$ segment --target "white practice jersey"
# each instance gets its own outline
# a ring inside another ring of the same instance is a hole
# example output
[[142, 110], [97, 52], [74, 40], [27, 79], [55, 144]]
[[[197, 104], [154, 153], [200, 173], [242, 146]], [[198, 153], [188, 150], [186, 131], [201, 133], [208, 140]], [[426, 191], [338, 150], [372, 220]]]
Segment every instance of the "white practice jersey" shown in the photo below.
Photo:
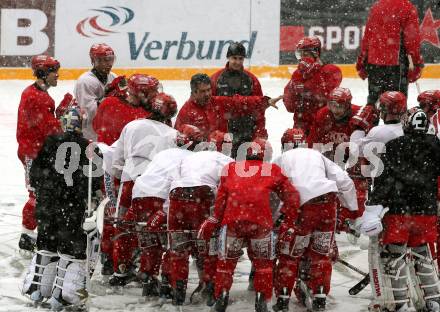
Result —
[[97, 145], [103, 156], [103, 170], [107, 173], [111, 175], [112, 173], [112, 163], [113, 155], [115, 147], [114, 144], [110, 146], [102, 142], [97, 144]]
[[[96, 141], [97, 137], [92, 125], [93, 120], [96, 114], [97, 108], [97, 101], [104, 97], [104, 92], [105, 86], [91, 71], [83, 73], [76, 82], [73, 93], [79, 105], [84, 112], [83, 126], [82, 128], [83, 134], [85, 138], [91, 140]], [[107, 78], [107, 84], [112, 82], [112, 80], [117, 76], [113, 73], [110, 73]]]
[[137, 119], [129, 123], [124, 127], [118, 140], [114, 143], [115, 149], [113, 154], [112, 167], [112, 175], [121, 179], [122, 182], [129, 181], [133, 181], [144, 172], [147, 166], [151, 161], [155, 155], [161, 151], [171, 148], [176, 147], [175, 143], [178, 131], [161, 122], [147, 119]]
[[336, 164], [315, 150], [307, 148], [295, 148], [284, 153], [273, 161], [279, 166], [283, 172], [291, 181], [294, 186], [300, 194], [300, 203], [301, 205], [314, 198], [332, 192], [337, 193], [342, 205], [352, 211], [357, 210], [358, 208], [355, 186], [349, 175]]
[[373, 127], [365, 136], [365, 132], [361, 130], [354, 131], [351, 136], [350, 139], [351, 142], [358, 144], [359, 148], [359, 155], [363, 156], [364, 147], [370, 143], [377, 142], [385, 144], [394, 139], [399, 137], [403, 135], [403, 127], [400, 122], [393, 124], [386, 124], [380, 125]]
[[143, 174], [136, 179], [132, 192], [132, 198], [147, 197], [156, 197], [164, 199], [167, 199], [169, 194], [172, 180], [181, 164], [182, 160], [194, 153], [186, 149], [176, 148], [172, 148], [160, 152], [156, 154], [143, 173]]
[[170, 191], [178, 187], [192, 187], [206, 185], [210, 187], [215, 191], [216, 191], [220, 181], [222, 169], [228, 164], [233, 161], [233, 159], [217, 151], [199, 151], [185, 158], [181, 163], [177, 172], [177, 176], [173, 180]]

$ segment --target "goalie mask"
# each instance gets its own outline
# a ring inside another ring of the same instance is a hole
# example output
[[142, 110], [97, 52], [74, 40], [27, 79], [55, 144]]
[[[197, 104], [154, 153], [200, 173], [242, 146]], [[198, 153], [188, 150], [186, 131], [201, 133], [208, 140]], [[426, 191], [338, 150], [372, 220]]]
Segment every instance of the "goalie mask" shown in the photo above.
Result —
[[417, 132], [426, 133], [428, 130], [429, 124], [429, 120], [427, 114], [421, 109], [417, 108], [413, 108], [409, 110], [408, 110], [406, 114], [403, 119], [403, 123], [404, 131], [408, 133], [409, 132]]
[[80, 108], [78, 106], [75, 106], [68, 108], [61, 118], [62, 126], [63, 130], [66, 132], [72, 132], [81, 133], [82, 131], [82, 117]]

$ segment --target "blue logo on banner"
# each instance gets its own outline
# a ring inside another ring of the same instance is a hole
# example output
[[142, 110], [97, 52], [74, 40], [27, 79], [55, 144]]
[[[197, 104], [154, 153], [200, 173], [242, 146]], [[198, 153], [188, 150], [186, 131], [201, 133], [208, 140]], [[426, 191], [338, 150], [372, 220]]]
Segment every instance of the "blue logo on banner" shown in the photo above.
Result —
[[129, 22], [134, 18], [134, 11], [126, 7], [121, 7], [106, 6], [96, 9], [91, 9], [91, 11], [97, 12], [101, 13], [99, 15], [95, 15], [91, 17], [87, 17], [80, 21], [76, 26], [76, 31], [81, 35], [85, 37], [103, 36], [107, 36], [113, 33], [118, 33], [114, 29], [121, 25], [127, 24]]

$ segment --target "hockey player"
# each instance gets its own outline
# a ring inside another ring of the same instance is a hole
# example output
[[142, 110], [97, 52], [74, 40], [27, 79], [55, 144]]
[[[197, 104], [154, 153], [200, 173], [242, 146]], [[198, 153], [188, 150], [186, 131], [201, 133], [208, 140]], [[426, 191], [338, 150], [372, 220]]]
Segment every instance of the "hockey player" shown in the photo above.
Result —
[[[111, 285], [124, 285], [129, 282], [132, 277], [128, 270], [132, 265], [133, 241], [138, 241], [142, 251], [140, 261], [139, 275], [143, 283], [143, 296], [154, 296], [159, 294], [157, 278], [165, 246], [166, 236], [166, 229], [161, 229], [164, 222], [166, 226], [166, 214], [163, 206], [168, 197], [173, 176], [176, 176], [175, 172], [183, 159], [193, 153], [186, 148], [189, 144], [194, 147], [202, 140], [201, 132], [196, 127], [188, 125], [184, 129], [183, 133], [179, 134], [176, 142], [177, 147], [164, 150], [155, 155], [142, 174], [137, 178], [133, 188], [132, 203], [124, 217], [122, 223], [118, 228], [118, 232], [123, 234], [116, 241], [113, 255], [117, 270], [111, 280]], [[135, 226], [140, 222], [147, 223], [147, 226]], [[136, 228], [140, 228], [140, 233], [135, 234]], [[163, 278], [170, 279], [163, 274]]]
[[[153, 157], [159, 152], [169, 148], [176, 147], [176, 139], [178, 136], [178, 131], [164, 124], [177, 113], [177, 105], [173, 97], [163, 93], [159, 93], [152, 101], [151, 108], [153, 113], [150, 119], [140, 119], [132, 121], [125, 126], [119, 138], [114, 144], [114, 149], [112, 161], [112, 176], [116, 177], [120, 182], [118, 197], [115, 214], [116, 219], [123, 217], [131, 205], [132, 197], [132, 188], [137, 177], [143, 173]], [[118, 271], [119, 268], [117, 260], [113, 256], [113, 266], [115, 270], [114, 278], [109, 280], [110, 284], [119, 284], [116, 277], [123, 272]]]
[[[440, 292], [439, 281], [434, 262], [428, 244], [436, 241], [437, 205], [436, 201], [437, 185], [437, 179], [440, 174], [440, 143], [436, 137], [426, 134], [428, 127], [428, 116], [421, 110], [410, 110], [404, 125], [404, 135], [389, 141], [386, 145], [386, 152], [381, 155], [383, 170], [382, 174], [375, 176], [372, 189], [369, 193], [365, 212], [362, 217], [361, 232], [370, 236], [380, 235], [380, 240], [375, 253], [377, 257], [370, 256], [369, 260], [373, 299], [371, 306], [378, 311], [410, 311], [410, 297], [407, 284], [412, 282], [416, 294], [411, 296], [411, 300], [417, 311], [440, 311]], [[408, 283], [408, 277], [413, 280]], [[408, 261], [412, 262], [408, 268]], [[414, 270], [414, 274], [408, 274]]]
[[85, 115], [83, 121], [83, 129], [84, 137], [91, 140], [96, 141], [96, 134], [93, 128], [92, 124], [99, 102], [105, 96], [105, 86], [113, 80], [117, 76], [111, 72], [115, 59], [115, 53], [111, 47], [104, 43], [93, 44], [90, 49], [89, 54], [93, 67], [90, 71], [86, 72], [79, 77], [74, 88], [74, 96]]
[[[185, 300], [189, 269], [188, 260], [191, 253], [202, 264], [206, 259], [206, 268], [212, 271], [215, 267], [211, 261], [216, 259], [208, 256], [208, 248], [210, 237], [202, 240], [197, 240], [197, 233], [202, 223], [210, 214], [219, 182], [222, 168], [227, 164], [233, 161], [233, 159], [221, 153], [222, 152], [214, 150], [208, 151], [198, 151], [182, 160], [176, 172], [178, 173], [174, 178], [171, 184], [169, 197], [170, 203], [168, 214], [168, 227], [170, 247], [170, 263], [171, 269], [170, 280], [174, 295], [173, 304], [177, 306], [182, 306]], [[203, 272], [205, 276], [201, 276], [201, 283], [206, 284], [210, 283], [209, 288], [213, 297], [213, 272]], [[222, 148], [221, 140], [218, 147]]]
[[367, 105], [375, 105], [381, 94], [386, 91], [399, 91], [407, 96], [408, 92], [408, 83], [414, 82], [420, 78], [422, 69], [424, 64], [420, 51], [421, 39], [417, 8], [409, 0], [378, 0], [373, 5], [370, 10], [363, 37], [361, 43], [360, 53], [357, 60], [356, 66], [359, 76], [363, 79], [368, 78], [368, 88], [369, 94], [367, 100]]
[[235, 95], [231, 97], [219, 96], [212, 96], [211, 91], [211, 79], [205, 74], [195, 74], [191, 79], [191, 98], [182, 106], [176, 119], [175, 127], [178, 131], [183, 124], [191, 124], [199, 128], [206, 138], [211, 133], [217, 130], [225, 133], [229, 132], [229, 119], [234, 116], [238, 117], [247, 115], [258, 112], [264, 116], [264, 112], [270, 105], [276, 108], [275, 104], [280, 98], [271, 99], [267, 97], [259, 96], [245, 96]]
[[[116, 97], [112, 97], [105, 99], [99, 109], [94, 121], [94, 125], [102, 139], [106, 141], [110, 144], [114, 143], [116, 139], [120, 137], [124, 127], [132, 121], [138, 118], [151, 118], [154, 122], [145, 122], [154, 128], [154, 124], [160, 124], [159, 128], [152, 132], [158, 134], [154, 131], [160, 131], [162, 127], [165, 134], [168, 130], [175, 131], [161, 122], [169, 124], [171, 116], [175, 114], [177, 107], [173, 98], [163, 93], [158, 94], [159, 86], [159, 81], [153, 77], [141, 74], [134, 74], [128, 79], [126, 103]], [[112, 240], [114, 228], [111, 217], [116, 211], [117, 204], [127, 210], [131, 203], [131, 190], [134, 179], [126, 178], [122, 190], [119, 204], [115, 202], [111, 202], [106, 212], [107, 219], [105, 219], [101, 245], [101, 258], [105, 275], [112, 274], [114, 265], [112, 262], [113, 246]], [[122, 165], [124, 165], [124, 158], [131, 154], [129, 148], [136, 148], [135, 145], [128, 147], [124, 147], [115, 143], [113, 149]], [[113, 188], [119, 186], [119, 181], [115, 181], [113, 186], [113, 182], [111, 177], [115, 177], [113, 170], [107, 174], [106, 193], [111, 197], [114, 192]], [[158, 111], [162, 110], [168, 116], [163, 120], [162, 114]], [[137, 137], [138, 141], [143, 139], [141, 130]], [[127, 149], [128, 154], [124, 154], [124, 148]], [[143, 153], [139, 149], [138, 153]], [[116, 176], [117, 180], [121, 177]], [[148, 143], [146, 138], [145, 144]], [[115, 86], [115, 90], [119, 88]], [[148, 112], [146, 108], [148, 105]]]
[[318, 110], [326, 105], [329, 93], [335, 88], [339, 86], [342, 80], [342, 74], [339, 68], [332, 64], [323, 64], [320, 58], [321, 52], [321, 43], [318, 37], [305, 37], [297, 44], [295, 54], [299, 62], [297, 68], [292, 75], [291, 79], [284, 89], [284, 104], [288, 112], [294, 113], [293, 119], [295, 127], [301, 127], [305, 132], [306, 136], [309, 135], [314, 119], [315, 115]]
[[263, 160], [271, 158], [271, 147], [265, 140], [257, 139], [248, 146], [245, 160], [230, 163], [223, 170], [214, 210], [212, 214], [202, 225], [199, 232], [199, 238], [209, 239], [215, 230], [221, 228], [219, 239], [219, 256], [215, 280], [215, 294], [216, 302], [214, 306], [214, 311], [225, 311], [228, 304], [229, 291], [231, 287], [234, 270], [245, 243], [252, 252], [255, 269], [254, 285], [256, 293], [255, 309], [259, 312], [267, 311], [267, 301], [271, 301], [272, 293], [272, 271], [274, 255], [274, 243], [272, 231], [273, 223], [271, 210], [269, 202], [271, 192], [275, 192], [283, 202], [281, 213], [294, 223], [298, 214], [299, 202], [299, 197], [298, 193], [287, 177], [282, 174], [279, 167]]
[[[351, 133], [359, 128], [354, 126], [352, 121], [360, 109], [358, 105], [352, 104], [352, 96], [349, 89], [337, 87], [330, 92], [327, 106], [322, 108], [317, 112], [314, 125], [308, 138], [307, 139], [309, 146], [320, 151], [331, 160], [343, 167], [348, 161], [348, 151]], [[348, 171], [356, 186], [359, 212], [361, 216], [363, 212], [363, 205], [366, 199], [368, 184], [365, 177], [356, 174], [360, 169], [360, 163], [357, 161], [355, 165], [350, 164]], [[338, 230], [344, 231], [349, 230], [344, 220], [346, 217], [354, 217], [353, 213], [345, 215], [346, 209], [338, 209]]]
[[31, 168], [32, 162], [37, 156], [47, 136], [61, 132], [61, 123], [54, 117], [55, 105], [54, 101], [48, 93], [47, 90], [51, 87], [57, 86], [58, 74], [60, 63], [52, 57], [44, 55], [32, 56], [31, 65], [33, 74], [36, 78], [35, 82], [23, 91], [18, 109], [18, 115], [16, 136], [18, 144], [18, 156], [25, 169], [26, 185], [29, 193], [29, 197], [22, 211], [22, 233], [19, 242], [20, 252], [33, 252], [35, 245], [35, 235], [34, 231], [37, 225], [34, 215], [35, 205], [35, 196], [33, 191], [29, 184], [29, 172]]
[[[254, 74], [244, 69], [243, 64], [246, 57], [246, 50], [243, 44], [239, 42], [232, 42], [228, 48], [226, 56], [228, 60], [225, 67], [215, 73], [211, 76], [211, 87], [213, 96], [232, 96], [237, 94], [244, 96], [262, 96], [263, 94], [259, 80]], [[265, 128], [265, 111], [255, 110], [244, 116], [235, 116], [228, 120], [228, 132], [232, 133], [234, 143], [233, 154], [242, 142], [247, 142], [257, 137], [267, 139], [267, 131]]]
[[[86, 279], [87, 272], [86, 259], [87, 236], [82, 227], [87, 207], [88, 187], [88, 167], [90, 163], [86, 155], [86, 149], [90, 143], [81, 134], [81, 115], [78, 108], [70, 108], [62, 118], [64, 134], [52, 135], [48, 136], [40, 152], [34, 161], [30, 171], [31, 185], [35, 188], [36, 198], [36, 217], [38, 224], [37, 251], [30, 265], [28, 273], [25, 278], [22, 293], [28, 295], [35, 302], [40, 302], [45, 298], [51, 297], [51, 307], [58, 310], [61, 306], [82, 304], [87, 298]], [[93, 194], [100, 189], [100, 178], [93, 178], [92, 189]]]
[[427, 115], [430, 121], [428, 133], [437, 135], [440, 139], [439, 129], [440, 123], [439, 113], [440, 107], [440, 90], [430, 90], [422, 92], [418, 95], [417, 100], [419, 102], [419, 106]]
[[157, 90], [159, 83], [155, 78], [149, 76], [145, 79], [140, 79], [139, 75], [134, 74], [127, 81], [124, 76], [120, 76], [114, 79], [110, 85], [109, 94], [115, 94], [115, 96], [108, 96], [102, 101], [97, 110], [96, 115], [93, 121], [93, 127], [97, 135], [97, 141], [105, 143], [109, 145], [113, 144], [119, 137], [124, 126], [131, 121], [140, 118], [147, 118], [151, 115], [143, 106], [141, 98], [137, 94], [149, 94]]
[[[360, 107], [351, 103], [352, 97], [350, 89], [337, 87], [331, 91], [328, 97], [328, 101], [326, 106], [322, 108], [316, 113], [314, 125], [307, 139], [311, 147], [318, 148], [317, 144], [327, 145], [321, 150], [328, 155], [330, 160], [334, 160], [335, 152], [339, 144], [346, 142], [349, 142], [350, 136], [353, 131], [354, 130], [349, 122], [353, 116], [357, 113]], [[326, 146], [330, 144], [332, 146]]]
[[275, 281], [275, 290], [277, 301], [273, 311], [288, 311], [289, 298], [296, 279], [298, 278], [295, 291], [301, 301], [311, 311], [321, 311], [325, 309], [326, 297], [330, 290], [330, 285], [332, 269], [331, 253], [336, 229], [337, 196], [343, 207], [355, 212], [358, 208], [354, 184], [346, 172], [337, 165], [315, 150], [299, 147], [305, 143], [305, 137], [302, 130], [293, 128], [286, 131], [281, 140], [285, 152], [273, 162], [279, 165], [285, 175], [289, 177], [299, 193], [301, 207], [296, 224], [282, 223], [279, 229], [278, 244], [278, 253], [279, 260], [276, 268]]

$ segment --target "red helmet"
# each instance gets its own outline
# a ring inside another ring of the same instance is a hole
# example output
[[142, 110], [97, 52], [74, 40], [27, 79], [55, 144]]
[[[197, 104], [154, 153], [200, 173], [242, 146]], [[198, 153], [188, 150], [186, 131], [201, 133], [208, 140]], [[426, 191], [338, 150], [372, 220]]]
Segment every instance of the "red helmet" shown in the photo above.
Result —
[[302, 144], [306, 144], [306, 137], [304, 132], [303, 129], [299, 128], [290, 128], [285, 131], [281, 139], [281, 143], [284, 148], [285, 143], [286, 144], [291, 144], [294, 146], [292, 147], [297, 147]]
[[317, 37], [313, 36], [311, 37], [305, 37], [300, 40], [297, 45], [296, 48], [295, 54], [298, 60], [301, 59], [301, 53], [307, 51], [312, 53], [315, 57], [319, 57], [321, 52], [322, 45], [320, 39]]
[[181, 129], [178, 135], [176, 140], [176, 144], [179, 146], [183, 146], [184, 145], [189, 144], [191, 145], [187, 148], [190, 149], [195, 147], [195, 145], [196, 145], [204, 140], [204, 136], [199, 128], [193, 125], [188, 124], [184, 124]]
[[386, 91], [381, 95], [379, 100], [380, 110], [381, 111], [388, 114], [392, 114], [399, 115], [405, 113], [407, 109], [407, 100], [406, 96], [402, 93], [397, 91]]
[[347, 88], [337, 87], [330, 92], [329, 97], [329, 102], [335, 102], [335, 104], [342, 105], [347, 108], [351, 106], [352, 96], [350, 90]]
[[31, 60], [31, 67], [36, 77], [44, 79], [47, 75], [50, 72], [54, 72], [58, 71], [60, 67], [60, 63], [57, 60], [50, 56], [44, 55], [36, 55], [38, 56], [33, 56]]
[[232, 145], [232, 139], [229, 133], [225, 133], [221, 131], [217, 130], [214, 130], [216, 131], [210, 133], [208, 138], [208, 142], [214, 143], [216, 146], [216, 150], [219, 152], [221, 152], [223, 148], [223, 144], [226, 143], [231, 143]]
[[337, 87], [330, 92], [328, 100], [328, 106], [335, 119], [339, 120], [347, 116], [351, 109], [351, 104], [352, 96], [350, 90], [346, 88]]
[[158, 113], [165, 119], [169, 119], [175, 116], [177, 112], [177, 104], [174, 98], [170, 95], [163, 93], [159, 93], [152, 99], [151, 104], [151, 110], [154, 112]]
[[113, 49], [111, 47], [104, 43], [100, 43], [98, 44], [93, 44], [90, 49], [89, 54], [92, 61], [93, 61], [97, 58], [105, 57], [110, 56], [115, 56]]
[[144, 93], [142, 94], [147, 95], [153, 91], [157, 91], [159, 87], [159, 81], [154, 77], [143, 74], [133, 74], [128, 80], [128, 91], [136, 95], [140, 93]]
[[421, 108], [424, 109], [428, 106], [428, 112], [433, 112], [435, 113], [439, 108], [440, 110], [440, 90], [428, 90], [430, 91], [425, 91], [420, 94], [417, 98], [417, 102], [418, 101]]
[[258, 159], [262, 160], [264, 159], [269, 160], [273, 157], [272, 156], [273, 151], [270, 142], [262, 138], [257, 138], [250, 142], [250, 146], [247, 149], [246, 157], [249, 158], [254, 159]]

